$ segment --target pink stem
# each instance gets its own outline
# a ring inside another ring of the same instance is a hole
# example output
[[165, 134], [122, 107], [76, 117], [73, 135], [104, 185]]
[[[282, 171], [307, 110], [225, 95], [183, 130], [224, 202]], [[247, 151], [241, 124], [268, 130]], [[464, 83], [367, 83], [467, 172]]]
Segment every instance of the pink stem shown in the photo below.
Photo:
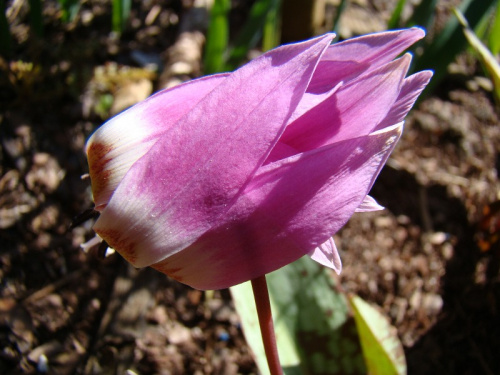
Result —
[[264, 275], [251, 281], [256, 305], [263, 342], [269, 368], [271, 375], [281, 375], [283, 374], [279, 359], [273, 323], [269, 297], [265, 275]]

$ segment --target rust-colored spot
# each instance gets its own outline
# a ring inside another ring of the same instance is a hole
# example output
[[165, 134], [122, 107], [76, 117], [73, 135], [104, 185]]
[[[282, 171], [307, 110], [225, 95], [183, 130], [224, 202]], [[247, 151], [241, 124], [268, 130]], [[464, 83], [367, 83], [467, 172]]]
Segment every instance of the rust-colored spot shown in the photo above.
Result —
[[482, 217], [477, 224], [477, 228], [475, 236], [477, 244], [482, 252], [495, 251], [500, 244], [500, 200], [499, 200], [483, 207]]
[[170, 275], [168, 275], [172, 278], [177, 281], [181, 283], [184, 283], [184, 278], [180, 276], [176, 275], [174, 276]]
[[176, 274], [182, 270], [182, 268], [169, 268], [169, 263], [168, 258], [166, 259], [161, 261], [150, 266], [154, 269], [169, 276], [170, 277], [180, 282], [184, 279], [180, 276]]
[[89, 173], [91, 180], [92, 190], [95, 201], [107, 187], [109, 178], [111, 174], [111, 170], [104, 169], [111, 159], [112, 158], [107, 157], [112, 148], [111, 146], [96, 142], [91, 143], [87, 151], [87, 155], [89, 167]]
[[98, 231], [99, 236], [105, 240], [113, 249], [119, 253], [128, 261], [133, 264], [137, 261], [137, 255], [135, 243], [128, 237], [122, 235], [123, 231], [121, 231], [114, 229], [102, 229]]
[[168, 262], [165, 261], [167, 260], [163, 260], [163, 261], [156, 263], [150, 266], [153, 268], [160, 272], [161, 272], [170, 276], [174, 276], [175, 274], [181, 270], [181, 268], [169, 268]]

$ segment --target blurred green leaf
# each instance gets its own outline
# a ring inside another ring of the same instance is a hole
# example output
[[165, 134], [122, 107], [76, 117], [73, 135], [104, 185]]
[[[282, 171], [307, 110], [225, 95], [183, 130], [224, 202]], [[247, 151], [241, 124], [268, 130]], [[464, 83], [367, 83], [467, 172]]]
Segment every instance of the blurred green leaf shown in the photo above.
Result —
[[485, 40], [487, 35], [488, 35], [493, 15], [491, 11], [486, 14], [486, 15], [482, 17], [480, 21], [474, 28], [474, 32], [478, 38], [482, 39], [480, 40]]
[[258, 0], [253, 5], [249, 13], [247, 20], [242, 29], [238, 34], [229, 52], [226, 66], [226, 70], [234, 70], [246, 57], [250, 49], [256, 46], [263, 34], [263, 30], [266, 22], [270, 22], [268, 18], [268, 14], [273, 12], [273, 9], [279, 9], [281, 0]]
[[43, 36], [43, 28], [42, 7], [41, 0], [29, 0], [30, 11], [29, 14], [30, 22], [32, 29], [36, 35], [40, 37]]
[[[335, 17], [333, 21], [333, 29], [332, 31], [338, 34], [338, 33], [340, 26], [340, 20], [342, 15], [348, 4], [348, 0], [341, 0], [336, 12]], [[339, 36], [337, 35], [335, 39], [336, 40], [338, 40]]]
[[64, 23], [72, 22], [75, 18], [80, 8], [80, 0], [59, 0], [59, 4], [61, 5], [62, 13], [62, 19]]
[[494, 56], [469, 27], [468, 23], [464, 16], [459, 10], [455, 8], [454, 12], [463, 29], [464, 34], [467, 40], [479, 57], [482, 64], [493, 82], [495, 97], [498, 103], [500, 103], [500, 65]]
[[263, 30], [262, 50], [265, 51], [271, 50], [279, 45], [281, 36], [280, 34], [281, 28], [280, 10], [281, 0], [272, 0], [270, 8], [266, 15]]
[[394, 10], [388, 22], [388, 27], [387, 27], [389, 30], [398, 28], [400, 24], [401, 16], [403, 10], [406, 3], [406, 0], [398, 0], [398, 1]]
[[[256, 363], [262, 375], [268, 375], [269, 371], [261, 336], [257, 313], [254, 301], [252, 287], [250, 281], [230, 288], [233, 300], [243, 324], [245, 337], [255, 356]], [[299, 369], [300, 358], [291, 333], [286, 325], [281, 322], [275, 322], [275, 330], [281, 363], [286, 375], [295, 374], [299, 375], [303, 372]], [[276, 310], [275, 305], [272, 310]]]
[[498, 3], [497, 6], [494, 16], [493, 24], [490, 31], [489, 43], [489, 47], [491, 51], [494, 55], [497, 55], [500, 51], [500, 3]]
[[265, 51], [273, 48], [280, 44], [280, 14], [281, 0], [258, 0], [253, 4], [245, 23], [232, 44], [233, 45], [229, 45], [229, 25], [228, 16], [230, 8], [230, 0], [216, 0], [212, 8], [205, 52], [204, 65], [205, 74], [209, 74], [224, 71], [230, 71], [236, 69], [247, 56], [250, 49], [255, 47], [262, 36], [262, 49]]
[[114, 101], [114, 98], [112, 94], [107, 93], [101, 95], [98, 100], [94, 107], [94, 112], [104, 120], [110, 117], [110, 111]]
[[[286, 374], [366, 374], [362, 351], [354, 320], [350, 314], [347, 300], [343, 293], [338, 290], [336, 283], [327, 270], [308, 258], [305, 257], [267, 276], [280, 358]], [[263, 374], [268, 373], [255, 311], [248, 306], [253, 303], [251, 287], [246, 284], [230, 288], [237, 310], [242, 319], [245, 336], [255, 354], [258, 365]]]
[[358, 331], [368, 372], [369, 374], [376, 375], [406, 374], [407, 370], [403, 347], [398, 338], [396, 329], [389, 324], [386, 318], [374, 308], [357, 296], [350, 296], [349, 300], [354, 312], [354, 317]]
[[[434, 70], [434, 74], [433, 78], [427, 87], [426, 93], [430, 93], [447, 74], [448, 65], [453, 61], [457, 55], [466, 48], [467, 42], [462, 32], [458, 20], [453, 16], [447, 22], [443, 30], [434, 38], [430, 44], [423, 46], [424, 50], [423, 54], [416, 59], [414, 67], [415, 71], [430, 69]], [[497, 0], [484, 0], [478, 1], [464, 0], [461, 5], [460, 9], [469, 22], [471, 28], [474, 28], [481, 20], [490, 11]]]
[[113, 31], [121, 34], [125, 29], [126, 23], [129, 18], [130, 14], [131, 6], [131, 0], [112, 0], [112, 27]]
[[223, 71], [225, 70], [225, 52], [226, 52], [229, 40], [229, 22], [228, 18], [231, 5], [230, 0], [215, 0], [211, 10], [209, 28], [208, 28], [204, 59], [204, 74], [211, 74]]
[[406, 24], [406, 27], [416, 26], [420, 26], [425, 29], [429, 29], [433, 23], [435, 17], [434, 15], [437, 3], [437, 0], [422, 0], [414, 9], [412, 15]]

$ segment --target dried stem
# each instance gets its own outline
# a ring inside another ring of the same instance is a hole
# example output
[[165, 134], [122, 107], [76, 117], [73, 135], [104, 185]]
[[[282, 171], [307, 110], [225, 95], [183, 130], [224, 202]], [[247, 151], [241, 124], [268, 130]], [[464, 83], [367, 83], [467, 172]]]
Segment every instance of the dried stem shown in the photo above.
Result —
[[265, 275], [251, 280], [256, 305], [265, 352], [268, 364], [271, 375], [281, 375], [283, 374], [279, 359], [273, 323], [270, 302]]

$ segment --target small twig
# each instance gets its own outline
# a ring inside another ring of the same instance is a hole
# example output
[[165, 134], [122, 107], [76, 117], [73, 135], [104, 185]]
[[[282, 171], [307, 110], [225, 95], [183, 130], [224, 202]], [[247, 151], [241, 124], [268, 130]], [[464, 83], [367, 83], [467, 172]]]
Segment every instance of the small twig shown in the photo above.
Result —
[[430, 233], [433, 231], [433, 225], [431, 216], [429, 212], [429, 206], [427, 194], [427, 191], [425, 187], [421, 186], [418, 191], [420, 213], [422, 221], [422, 222], [425, 232]]
[[270, 303], [265, 275], [251, 280], [256, 305], [263, 342], [269, 368], [271, 375], [281, 375], [283, 374], [280, 362], [277, 348]]
[[93, 207], [86, 210], [75, 217], [70, 225], [68, 229], [71, 230], [75, 228], [83, 223], [88, 220], [97, 217], [101, 214], [93, 208], [95, 207]]

